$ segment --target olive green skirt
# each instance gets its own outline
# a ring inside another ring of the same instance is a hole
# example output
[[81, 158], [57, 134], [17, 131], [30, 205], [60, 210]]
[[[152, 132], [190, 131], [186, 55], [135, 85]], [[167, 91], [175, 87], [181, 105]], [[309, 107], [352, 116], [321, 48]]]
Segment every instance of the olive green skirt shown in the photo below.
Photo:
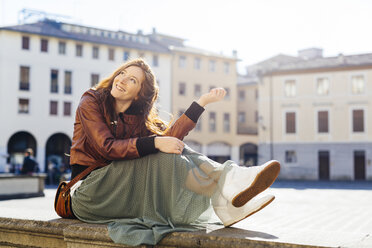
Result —
[[185, 186], [185, 180], [190, 170], [205, 162], [211, 163], [218, 170], [222, 170], [224, 165], [217, 163], [185, 146], [184, 150], [182, 155], [162, 153], [162, 152], [131, 160], [115, 161], [109, 165], [94, 171], [79, 185], [72, 195], [72, 206], [74, 214], [82, 221], [90, 223], [107, 223], [109, 234], [114, 242], [130, 245], [148, 244], [153, 245], [157, 243], [167, 234], [171, 232], [197, 230], [204, 227], [210, 220], [210, 216], [213, 212], [210, 206], [210, 198], [190, 191]]

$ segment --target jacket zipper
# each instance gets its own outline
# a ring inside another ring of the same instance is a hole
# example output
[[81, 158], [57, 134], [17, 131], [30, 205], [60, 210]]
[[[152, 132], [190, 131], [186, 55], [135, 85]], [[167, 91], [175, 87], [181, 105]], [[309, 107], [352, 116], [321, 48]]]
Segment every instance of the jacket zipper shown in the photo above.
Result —
[[117, 125], [117, 121], [113, 121], [112, 120], [111, 125], [113, 125], [113, 134], [116, 139], [116, 131]]

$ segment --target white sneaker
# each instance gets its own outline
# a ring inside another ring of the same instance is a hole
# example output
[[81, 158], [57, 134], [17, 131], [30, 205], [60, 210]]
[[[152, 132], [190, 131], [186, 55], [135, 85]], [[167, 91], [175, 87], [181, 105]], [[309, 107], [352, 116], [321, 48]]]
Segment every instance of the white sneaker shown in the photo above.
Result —
[[227, 168], [227, 172], [220, 178], [221, 182], [220, 183], [221, 193], [233, 206], [237, 207], [241, 207], [254, 197], [272, 185], [275, 180], [279, 174], [280, 170], [280, 163], [275, 160], [271, 160], [262, 165], [258, 166], [246, 167], [241, 167], [236, 165]]
[[217, 194], [217, 196], [212, 197], [212, 205], [214, 210], [216, 214], [222, 222], [225, 227], [228, 227], [250, 216], [259, 211], [265, 207], [272, 202], [276, 197], [272, 195], [268, 195], [260, 198], [254, 198], [247, 203], [243, 206], [238, 208], [233, 206], [230, 202], [222, 197], [221, 194]]

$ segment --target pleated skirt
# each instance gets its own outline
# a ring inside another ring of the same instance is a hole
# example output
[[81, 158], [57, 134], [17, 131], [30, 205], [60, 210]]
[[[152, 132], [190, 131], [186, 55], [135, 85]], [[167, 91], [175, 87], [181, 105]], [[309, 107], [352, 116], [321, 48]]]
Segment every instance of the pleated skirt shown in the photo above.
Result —
[[194, 193], [185, 187], [186, 178], [192, 168], [199, 168], [200, 164], [208, 162], [213, 165], [216, 170], [223, 170], [224, 166], [185, 146], [182, 155], [164, 153], [160, 152], [136, 159], [131, 160], [115, 161], [109, 165], [94, 171], [79, 185], [72, 195], [72, 206], [74, 214], [82, 221], [90, 223], [107, 223], [109, 235], [114, 242], [133, 246], [143, 244], [156, 245], [167, 233], [181, 231], [194, 231], [204, 227], [211, 219], [212, 210], [209, 197]]

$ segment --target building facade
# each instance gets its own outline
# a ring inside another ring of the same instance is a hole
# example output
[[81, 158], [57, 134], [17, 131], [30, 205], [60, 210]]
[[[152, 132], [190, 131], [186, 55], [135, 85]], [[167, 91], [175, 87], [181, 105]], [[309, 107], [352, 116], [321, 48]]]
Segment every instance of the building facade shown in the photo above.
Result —
[[153, 69], [161, 86], [159, 106], [166, 111], [170, 111], [171, 93], [171, 55], [168, 49], [154, 42], [148, 37], [140, 32], [136, 34], [132, 34], [120, 31], [112, 31], [46, 20], [35, 23], [0, 28], [0, 113], [2, 117], [0, 136], [0, 171], [11, 171], [22, 164], [24, 150], [29, 147], [33, 148], [39, 167], [40, 171], [46, 171], [48, 162], [67, 164], [70, 147], [76, 110], [82, 93], [109, 75], [120, 65], [130, 58], [143, 57]]
[[271, 159], [277, 159], [282, 163], [281, 178], [320, 180], [372, 180], [372, 167], [371, 163], [372, 155], [372, 121], [369, 117], [372, 113], [372, 54], [364, 54], [349, 56], [340, 55], [336, 57], [322, 57], [318, 50], [313, 53], [304, 53], [305, 57], [300, 61], [284, 64], [264, 73], [258, 85], [259, 91], [259, 112], [261, 125], [259, 125], [259, 158], [261, 162]]
[[157, 104], [161, 118], [170, 120], [168, 113], [172, 113], [175, 119], [195, 100], [214, 87], [223, 87], [228, 91], [225, 100], [207, 106], [206, 110], [194, 131], [184, 141], [195, 149], [220, 162], [230, 159], [241, 162], [241, 151], [244, 144], [257, 144], [257, 134], [237, 135], [237, 125], [236, 84], [237, 78], [236, 67], [237, 55], [226, 56], [184, 46], [184, 40], [176, 37], [157, 34], [155, 28], [152, 34], [145, 35], [140, 30], [136, 34], [58, 22], [51, 20], [44, 20], [34, 23], [0, 28], [0, 102], [0, 114], [7, 117], [1, 122], [0, 141], [0, 172], [9, 171], [13, 172], [20, 168], [23, 160], [23, 153], [26, 148], [33, 148], [40, 171], [47, 172], [49, 163], [61, 165], [69, 163], [69, 152], [71, 144], [75, 114], [82, 93], [112, 73], [116, 68], [129, 59], [140, 57], [145, 59], [155, 72], [160, 89], [160, 94]]
[[191, 147], [196, 150], [219, 162], [224, 162], [227, 160], [233, 160], [238, 163], [242, 163], [241, 147], [246, 143], [253, 144], [257, 144], [257, 133], [244, 136], [237, 134], [237, 105], [236, 101], [237, 91], [237, 72], [236, 70], [237, 56], [236, 52], [229, 56], [214, 53], [204, 50], [186, 46], [183, 39], [158, 34], [154, 30], [152, 38], [165, 45], [169, 48], [172, 54], [172, 99], [171, 103], [173, 118], [176, 119], [186, 110], [193, 101], [197, 101], [201, 95], [210, 91], [210, 89], [217, 87], [224, 87], [227, 93], [224, 100], [206, 106], [206, 109], [199, 120], [195, 129], [185, 138], [185, 142]]

